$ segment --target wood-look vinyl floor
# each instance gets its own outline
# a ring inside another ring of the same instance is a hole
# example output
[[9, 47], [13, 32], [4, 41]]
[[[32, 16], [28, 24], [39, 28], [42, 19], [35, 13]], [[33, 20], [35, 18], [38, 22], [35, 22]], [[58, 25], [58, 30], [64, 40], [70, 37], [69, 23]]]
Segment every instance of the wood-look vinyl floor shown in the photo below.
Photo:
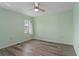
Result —
[[45, 42], [40, 40], [29, 40], [31, 41], [27, 41], [16, 45], [12, 46], [6, 48], [0, 49], [0, 56], [76, 56], [75, 52], [72, 46], [68, 45], [66, 45], [54, 43]]

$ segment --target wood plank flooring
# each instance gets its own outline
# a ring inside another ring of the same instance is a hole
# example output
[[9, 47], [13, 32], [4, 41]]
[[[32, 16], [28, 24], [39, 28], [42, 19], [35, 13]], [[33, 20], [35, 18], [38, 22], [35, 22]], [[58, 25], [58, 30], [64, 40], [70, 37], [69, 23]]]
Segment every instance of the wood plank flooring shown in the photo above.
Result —
[[72, 46], [62, 44], [52, 43], [47, 42], [39, 40], [33, 40], [35, 39], [28, 41], [12, 46], [6, 48], [0, 49], [0, 56], [76, 56], [75, 52]]

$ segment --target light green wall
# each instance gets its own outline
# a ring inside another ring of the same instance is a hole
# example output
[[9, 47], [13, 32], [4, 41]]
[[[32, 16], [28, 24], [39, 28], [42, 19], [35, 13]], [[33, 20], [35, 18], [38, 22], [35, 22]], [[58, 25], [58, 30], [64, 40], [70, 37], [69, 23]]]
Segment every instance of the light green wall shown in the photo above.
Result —
[[0, 48], [2, 48], [12, 44], [16, 44], [17, 42], [21, 42], [25, 40], [29, 40], [26, 38], [32, 37], [32, 35], [28, 35], [29, 34], [25, 35], [27, 34], [24, 34], [24, 20], [27, 19], [32, 19], [30, 17], [23, 15], [19, 13], [14, 12], [9, 10], [3, 9], [5, 8], [0, 8]]
[[[42, 16], [35, 17], [35, 18], [23, 15], [19, 13], [4, 9], [5, 8], [0, 8], [0, 48], [3, 48], [9, 46], [13, 44], [17, 44], [15, 43], [20, 42], [28, 40], [28, 38], [33, 38], [31, 37], [39, 38], [43, 38], [43, 40], [54, 42], [62, 43], [67, 44], [72, 44], [72, 43], [74, 44], [74, 48], [78, 56], [79, 54], [79, 47], [78, 49], [79, 41], [79, 35], [78, 37], [79, 33], [79, 25], [78, 27], [79, 23], [79, 4], [77, 4], [74, 9], [72, 12], [72, 10], [65, 12], [64, 12], [60, 14], [50, 14]], [[31, 19], [33, 22], [34, 27], [33, 28], [34, 33], [33, 34], [35, 35], [32, 35], [24, 34], [24, 20], [27, 19]], [[73, 35], [73, 18], [74, 20], [74, 36]], [[74, 14], [73, 16], [73, 12], [74, 10]], [[74, 39], [73, 41], [73, 36], [74, 38]], [[74, 18], [73, 17], [74, 15]]]
[[73, 38], [73, 22], [72, 18], [73, 14], [72, 12], [74, 11], [71, 10], [60, 14], [53, 14], [41, 16], [36, 17], [34, 21], [35, 21], [35, 38], [43, 39], [44, 40], [48, 41], [61, 43], [68, 44], [72, 44]]
[[73, 14], [74, 18], [73, 17], [74, 20], [74, 41], [73, 39], [74, 48], [76, 52], [76, 53], [79, 57], [79, 3], [77, 4], [76, 4], [73, 11], [74, 11], [74, 16]]

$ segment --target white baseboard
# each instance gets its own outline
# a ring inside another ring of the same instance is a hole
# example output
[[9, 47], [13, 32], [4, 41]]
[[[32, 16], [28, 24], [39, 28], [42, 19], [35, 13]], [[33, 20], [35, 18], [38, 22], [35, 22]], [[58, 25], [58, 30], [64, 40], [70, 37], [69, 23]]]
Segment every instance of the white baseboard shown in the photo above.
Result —
[[12, 42], [5, 44], [1, 46], [0, 45], [0, 49], [8, 47], [22, 42], [27, 41], [31, 39], [36, 39], [45, 41], [58, 43], [63, 44], [71, 45], [73, 44], [68, 44], [63, 42], [59, 42], [46, 39], [47, 38], [43, 38], [37, 37], [39, 38], [35, 37], [30, 37], [32, 38], [27, 38], [24, 40], [17, 42]]
[[37, 37], [33, 37], [33, 39], [36, 39], [45, 41], [57, 43], [69, 45], [73, 45], [72, 46], [74, 45], [71, 43], [61, 42], [57, 41], [49, 40], [45, 38]]
[[22, 42], [27, 41], [33, 38], [27, 38], [27, 39], [17, 42], [12, 42], [5, 44], [1, 46], [0, 45], [0, 49], [4, 48], [15, 45]]

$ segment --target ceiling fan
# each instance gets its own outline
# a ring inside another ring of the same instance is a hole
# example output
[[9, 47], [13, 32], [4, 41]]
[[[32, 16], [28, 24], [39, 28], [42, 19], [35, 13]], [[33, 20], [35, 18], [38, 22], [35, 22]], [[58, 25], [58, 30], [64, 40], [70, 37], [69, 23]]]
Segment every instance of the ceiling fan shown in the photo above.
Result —
[[33, 10], [37, 12], [38, 11], [46, 12], [45, 11], [45, 10], [39, 7], [40, 5], [41, 4], [37, 2], [33, 2], [34, 7]]

